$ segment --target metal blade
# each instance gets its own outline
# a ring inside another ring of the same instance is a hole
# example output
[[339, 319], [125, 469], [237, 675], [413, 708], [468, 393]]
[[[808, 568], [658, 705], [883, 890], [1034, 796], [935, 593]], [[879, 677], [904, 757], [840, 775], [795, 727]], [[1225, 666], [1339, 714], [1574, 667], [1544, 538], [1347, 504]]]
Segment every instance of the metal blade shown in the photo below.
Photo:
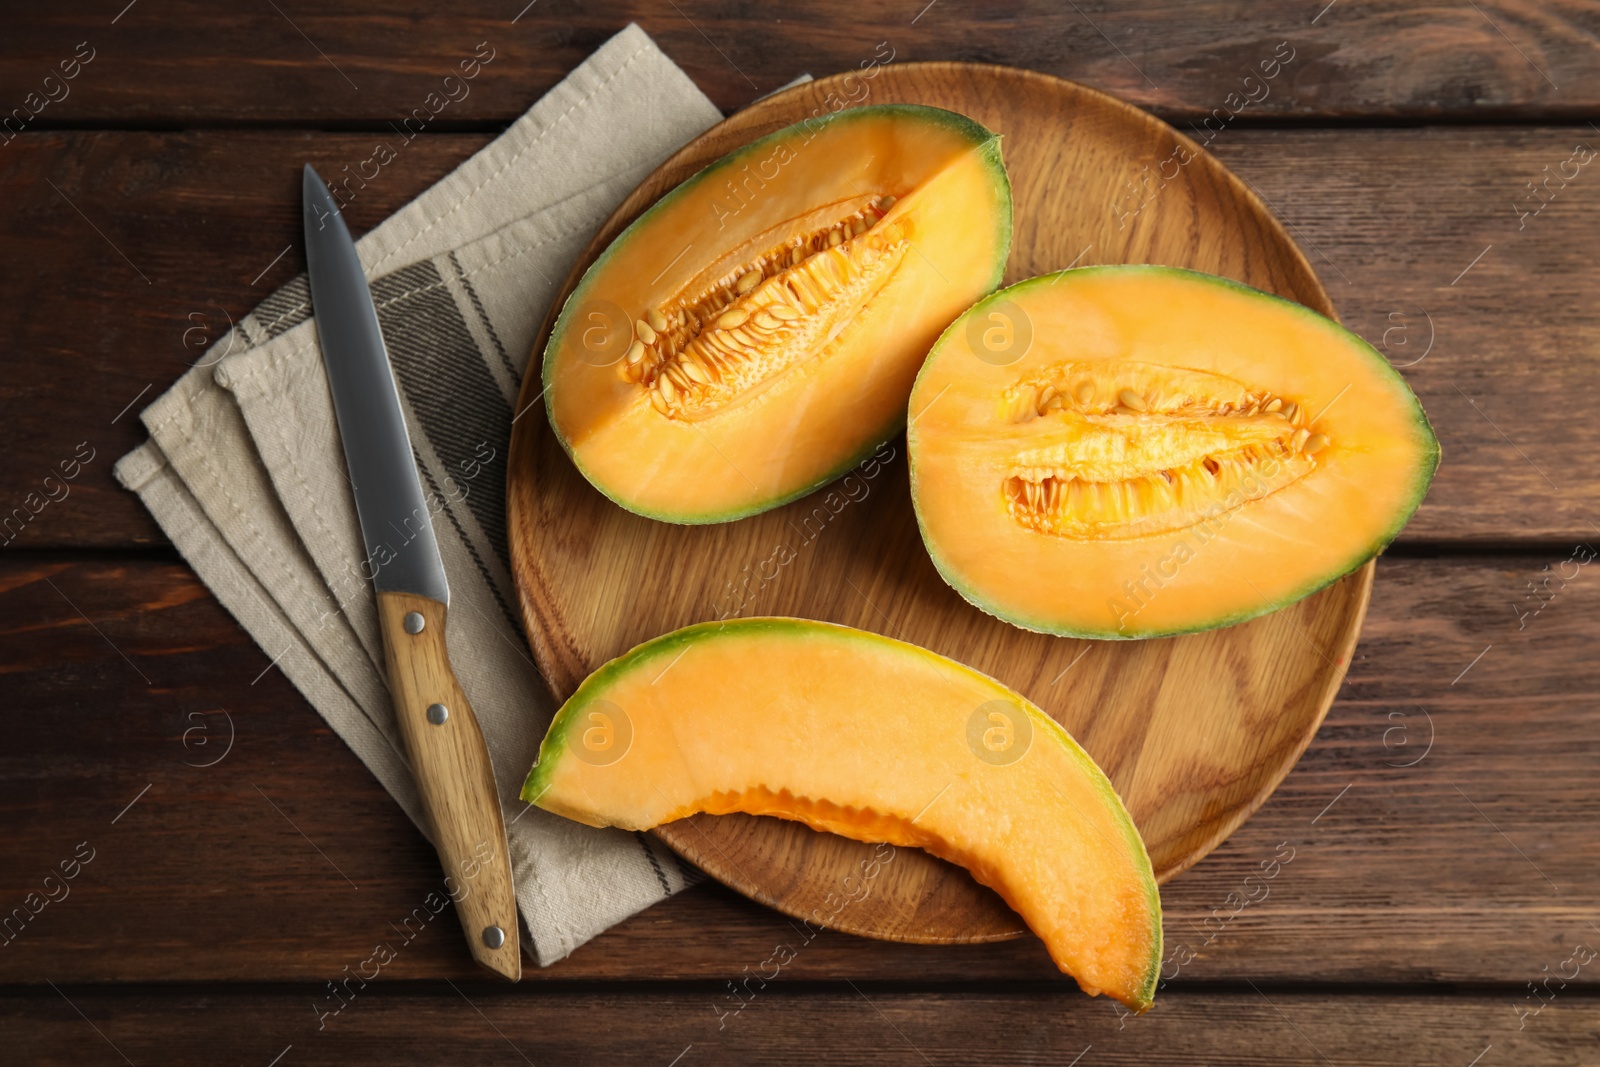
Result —
[[365, 545], [362, 575], [370, 575], [378, 592], [409, 592], [448, 604], [448, 587], [425, 496], [421, 488], [397, 388], [370, 291], [354, 245], [337, 206], [320, 177], [308, 164], [303, 173], [303, 216], [313, 309]]

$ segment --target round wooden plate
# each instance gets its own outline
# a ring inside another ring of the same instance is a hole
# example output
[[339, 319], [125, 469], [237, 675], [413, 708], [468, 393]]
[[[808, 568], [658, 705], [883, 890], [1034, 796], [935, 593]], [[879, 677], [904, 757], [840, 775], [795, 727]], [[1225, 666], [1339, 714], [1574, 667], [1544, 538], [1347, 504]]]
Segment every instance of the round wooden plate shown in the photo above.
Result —
[[[680, 527], [627, 514], [585, 483], [550, 432], [539, 397], [542, 338], [522, 385], [508, 471], [510, 545], [522, 616], [540, 667], [561, 700], [594, 668], [645, 640], [685, 625], [721, 617], [783, 614], [847, 624], [922, 645], [979, 669], [1021, 692], [1061, 722], [1109, 774], [1144, 836], [1159, 880], [1170, 878], [1207, 854], [1259, 806], [1292, 767], [1318, 727], [1343, 678], [1364, 614], [1373, 577], [1372, 563], [1309, 599], [1252, 622], [1199, 635], [1139, 642], [1092, 642], [1043, 636], [1013, 628], [969, 606], [940, 579], [922, 546], [909, 499], [903, 437], [888, 444], [847, 495], [827, 488], [783, 508], [730, 524]], [[1073, 265], [1158, 262], [1225, 275], [1332, 315], [1329, 299], [1289, 235], [1242, 182], [1173, 128], [1109, 96], [1063, 80], [1015, 69], [956, 63], [900, 64], [816, 81], [759, 101], [681, 149], [622, 203], [575, 265], [551, 318], [586, 268], [622, 228], [666, 191], [729, 150], [809, 116], [853, 104], [911, 102], [958, 110], [1000, 133], [1015, 198], [1015, 230], [1006, 283]], [[999, 898], [956, 867], [906, 848], [878, 870], [863, 899], [852, 875], [873, 852], [871, 847], [775, 818], [695, 816], [657, 829], [668, 845], [735, 890], [795, 916], [863, 935], [915, 942], [977, 942], [1018, 936], [1024, 926]]]

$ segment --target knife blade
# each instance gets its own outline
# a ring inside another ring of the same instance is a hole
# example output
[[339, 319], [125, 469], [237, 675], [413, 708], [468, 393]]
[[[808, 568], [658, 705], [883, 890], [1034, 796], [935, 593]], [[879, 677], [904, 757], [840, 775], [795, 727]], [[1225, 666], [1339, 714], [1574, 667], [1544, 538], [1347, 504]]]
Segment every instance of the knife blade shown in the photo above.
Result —
[[303, 171], [303, 219], [313, 311], [364, 542], [364, 564], [372, 575], [395, 714], [457, 912], [476, 962], [514, 982], [520, 978], [521, 964], [515, 896], [505, 830], [488, 751], [475, 716], [451, 668], [445, 638], [449, 590], [427, 500], [422, 489], [398, 389], [368, 283], [339, 207], [312, 166]]

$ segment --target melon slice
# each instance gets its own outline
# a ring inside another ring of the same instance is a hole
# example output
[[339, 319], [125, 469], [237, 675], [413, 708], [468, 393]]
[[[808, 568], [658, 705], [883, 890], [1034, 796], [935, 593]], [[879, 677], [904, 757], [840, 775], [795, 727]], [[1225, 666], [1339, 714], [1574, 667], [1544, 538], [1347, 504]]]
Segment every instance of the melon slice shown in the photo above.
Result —
[[1140, 1011], [1151, 1004], [1159, 971], [1162, 937], [1158, 891], [1143, 842], [1105, 774], [1059, 725], [1023, 697], [968, 667], [909, 644], [843, 626], [785, 618], [756, 618], [690, 626], [645, 643], [592, 673], [556, 715], [521, 795], [533, 804], [589, 825], [641, 830], [700, 812], [768, 814], [862, 841], [920, 847], [966, 868], [977, 880], [995, 889], [1044, 942], [1053, 960], [1091, 994], [1106, 993]]
[[631, 224], [590, 267], [564, 306], [544, 351], [543, 382], [551, 426], [580, 471], [600, 491], [632, 512], [682, 524], [725, 521], [778, 506], [835, 478], [900, 430], [916, 369], [942, 328], [1000, 281], [1010, 243], [1011, 199], [996, 135], [964, 116], [926, 106], [886, 105], [841, 111], [780, 130], [719, 160], [673, 190]]
[[1419, 506], [1439, 461], [1439, 446], [1421, 406], [1400, 375], [1365, 340], [1304, 307], [1221, 278], [1164, 266], [1087, 267], [1031, 279], [989, 296], [951, 325], [930, 353], [913, 391], [907, 437], [913, 499], [926, 546], [944, 579], [977, 607], [1028, 630], [1091, 638], [1142, 638], [1189, 632], [1244, 621], [1307, 596], [1358, 567], [1389, 544]]

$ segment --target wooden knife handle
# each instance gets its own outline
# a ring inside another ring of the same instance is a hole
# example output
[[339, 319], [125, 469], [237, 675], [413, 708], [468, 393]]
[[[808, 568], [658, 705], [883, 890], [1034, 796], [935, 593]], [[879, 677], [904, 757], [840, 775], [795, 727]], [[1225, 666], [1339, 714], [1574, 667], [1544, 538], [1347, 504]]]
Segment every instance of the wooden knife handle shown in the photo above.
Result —
[[476, 962], [514, 982], [521, 978], [520, 938], [507, 839], [488, 752], [478, 722], [451, 668], [445, 638], [446, 606], [434, 600], [408, 593], [379, 592], [377, 600], [394, 709], [446, 877], [448, 886]]

